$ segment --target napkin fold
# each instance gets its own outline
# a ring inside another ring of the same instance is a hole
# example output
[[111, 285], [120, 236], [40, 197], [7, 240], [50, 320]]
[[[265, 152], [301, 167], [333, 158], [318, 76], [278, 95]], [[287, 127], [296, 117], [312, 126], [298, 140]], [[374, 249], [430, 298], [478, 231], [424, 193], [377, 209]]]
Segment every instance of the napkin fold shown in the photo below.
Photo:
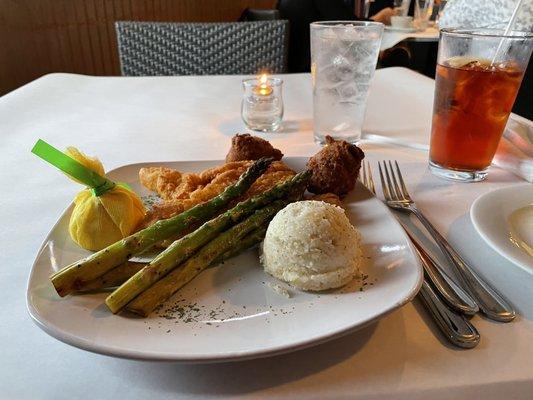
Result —
[[503, 169], [507, 170], [533, 184], [533, 126], [526, 119], [523, 123], [519, 120], [522, 118], [512, 116], [508, 121], [506, 128], [498, 146], [496, 154], [493, 160], [493, 164]]
[[[533, 184], [533, 124], [528, 120], [513, 114], [509, 119], [499, 144], [494, 158], [492, 164], [500, 168], [510, 172], [527, 181]], [[382, 143], [410, 148], [423, 151], [429, 151], [429, 135], [422, 137], [390, 137], [384, 134], [364, 132], [361, 143]]]

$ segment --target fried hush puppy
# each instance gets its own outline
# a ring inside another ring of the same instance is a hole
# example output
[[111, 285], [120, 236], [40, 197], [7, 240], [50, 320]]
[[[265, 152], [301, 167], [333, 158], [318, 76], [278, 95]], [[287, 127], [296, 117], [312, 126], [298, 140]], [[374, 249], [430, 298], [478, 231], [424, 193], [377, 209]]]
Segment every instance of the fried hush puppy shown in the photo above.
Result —
[[312, 171], [312, 175], [308, 189], [311, 192], [316, 194], [333, 193], [339, 196], [343, 196], [353, 189], [360, 170], [362, 160], [364, 159], [364, 153], [360, 148], [345, 141], [336, 141], [330, 136], [326, 136], [326, 146], [309, 160], [306, 167]]
[[236, 134], [232, 139], [230, 149], [226, 157], [226, 162], [244, 161], [251, 160], [256, 160], [262, 157], [271, 157], [278, 161], [283, 157], [283, 153], [279, 150], [275, 148], [267, 141], [261, 138], [253, 136], [249, 134]]

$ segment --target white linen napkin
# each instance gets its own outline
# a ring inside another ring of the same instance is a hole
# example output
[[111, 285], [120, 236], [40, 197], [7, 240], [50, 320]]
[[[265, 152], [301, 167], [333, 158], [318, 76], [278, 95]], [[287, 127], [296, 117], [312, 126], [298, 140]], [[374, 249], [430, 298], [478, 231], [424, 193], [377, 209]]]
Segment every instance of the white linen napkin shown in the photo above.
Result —
[[508, 121], [506, 128], [498, 146], [496, 154], [493, 160], [493, 164], [501, 168], [509, 171], [533, 184], [533, 126], [528, 120], [513, 115]]
[[[525, 118], [512, 114], [509, 119], [493, 160], [492, 164], [498, 167], [508, 171], [533, 184], [533, 123]], [[363, 137], [360, 143], [379, 143], [405, 147], [423, 151], [429, 151], [429, 134], [422, 139], [421, 137], [413, 137], [412, 140], [402, 137], [397, 138], [371, 132], [363, 132]]]

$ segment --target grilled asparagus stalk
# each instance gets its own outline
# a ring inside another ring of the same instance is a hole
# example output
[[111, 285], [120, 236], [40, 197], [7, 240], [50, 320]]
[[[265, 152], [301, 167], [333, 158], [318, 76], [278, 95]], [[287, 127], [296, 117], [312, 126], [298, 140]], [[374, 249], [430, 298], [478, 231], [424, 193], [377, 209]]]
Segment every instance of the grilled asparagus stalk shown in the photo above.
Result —
[[78, 291], [94, 291], [119, 286], [144, 267], [146, 266], [146, 263], [128, 261], [116, 267], [115, 267], [101, 276], [84, 284]]
[[117, 312], [136, 297], [170, 272], [177, 266], [190, 257], [200, 248], [233, 225], [251, 214], [256, 210], [272, 202], [273, 200], [288, 196], [291, 191], [303, 191], [311, 173], [307, 171], [296, 175], [292, 179], [278, 185], [264, 193], [237, 204], [234, 208], [205, 223], [201, 227], [173, 243], [150, 263], [125, 282], [106, 298], [106, 304], [113, 313]]
[[230, 259], [238, 255], [261, 242], [264, 238], [267, 230], [267, 226], [262, 226], [249, 234], [240, 241], [237, 246], [227, 251], [211, 263], [211, 266], [214, 266], [220, 263]]
[[268, 167], [273, 160], [269, 158], [263, 158], [254, 162], [235, 184], [227, 187], [223, 192], [209, 201], [198, 205], [174, 217], [156, 222], [155, 224], [105, 248], [84, 259], [70, 265], [51, 276], [51, 280], [58, 294], [63, 297], [76, 290], [83, 287], [86, 282], [96, 279], [115, 267], [125, 262], [134, 255], [140, 253], [157, 243], [167, 238], [182, 232], [190, 226], [210, 219], [232, 200], [244, 194], [255, 181]]
[[235, 248], [246, 235], [255, 230], [266, 227], [269, 221], [274, 217], [277, 212], [290, 202], [289, 200], [278, 200], [257, 211], [242, 222], [222, 233], [209, 243], [200, 249], [198, 253], [143, 292], [127, 305], [126, 309], [142, 316], [147, 316], [160, 304], [166, 300], [223, 254]]
[[[146, 263], [134, 262], [129, 261], [112, 269], [100, 277], [86, 283], [83, 288], [79, 290], [83, 292], [94, 291], [117, 287], [126, 281], [147, 265]], [[243, 239], [238, 245], [238, 246], [225, 253], [211, 264], [212, 266], [216, 265], [233, 257], [256, 245], [263, 240], [266, 232], [266, 227], [262, 227], [252, 232]]]

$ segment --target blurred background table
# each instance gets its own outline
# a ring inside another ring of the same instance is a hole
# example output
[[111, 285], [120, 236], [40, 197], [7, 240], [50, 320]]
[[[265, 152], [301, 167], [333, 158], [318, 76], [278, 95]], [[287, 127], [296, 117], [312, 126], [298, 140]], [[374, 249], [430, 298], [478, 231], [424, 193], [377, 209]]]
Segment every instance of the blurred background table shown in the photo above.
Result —
[[[363, 147], [373, 166], [378, 159], [398, 159], [410, 190], [422, 210], [483, 277], [508, 297], [521, 315], [511, 324], [496, 324], [477, 316], [472, 319], [483, 337], [479, 347], [466, 351], [448, 347], [417, 300], [360, 331], [323, 345], [277, 357], [229, 364], [199, 365], [141, 362], [104, 357], [73, 348], [48, 336], [33, 324], [25, 309], [26, 282], [34, 257], [47, 233], [79, 188], [29, 152], [38, 137], [60, 148], [74, 144], [87, 153], [98, 155], [109, 169], [128, 163], [168, 160], [223, 159], [233, 133], [244, 131], [240, 110], [242, 76], [124, 78], [55, 74], [46, 76], [0, 98], [0, 151], [2, 158], [0, 177], [5, 186], [0, 211], [0, 254], [3, 306], [0, 311], [2, 354], [0, 366], [0, 391], [3, 397], [15, 399], [112, 398], [125, 395], [130, 399], [280, 398], [333, 399], [347, 398], [372, 399], [530, 399], [533, 392], [533, 278], [526, 272], [514, 266], [490, 249], [475, 232], [467, 212], [476, 197], [491, 190], [523, 182], [508, 172], [493, 167], [486, 183], [462, 184], [438, 179], [427, 172], [427, 152], [404, 146], [408, 144], [427, 145], [432, 105], [433, 81], [408, 69], [392, 68], [377, 71], [369, 100], [365, 130], [403, 143], [404, 147], [366, 142]], [[310, 156], [320, 148], [312, 140], [311, 77], [307, 74], [283, 75], [286, 115], [281, 133], [263, 135], [288, 156]]]
[[386, 27], [384, 31], [381, 46], [381, 50], [386, 50], [405, 40], [409, 41], [431, 43], [438, 42], [439, 36], [439, 30], [434, 27], [429, 27], [422, 31], [408, 32], [404, 32], [393, 30], [388, 27]]
[[[50, 0], [20, 0], [4, 2], [0, 10], [0, 95], [5, 94], [45, 74], [59, 71], [100, 76], [121, 75], [115, 28], [116, 21], [164, 21], [170, 23], [212, 23], [285, 19], [290, 25], [287, 65], [283, 72], [309, 72], [309, 23], [314, 21], [335, 20], [352, 20], [363, 15], [355, 12], [365, 0], [190, 0], [171, 1], [151, 0], [115, 0], [111, 1], [79, 0], [64, 1]], [[401, 66], [415, 70], [429, 77], [434, 77], [437, 52], [437, 42], [429, 42], [434, 33], [409, 34], [405, 36], [390, 32], [385, 34], [383, 45], [389, 54], [382, 54], [379, 67]], [[524, 79], [513, 110], [529, 119], [533, 119], [532, 97], [533, 93], [533, 64], [531, 62]], [[485, 3], [477, 0], [471, 10], [474, 14], [476, 7], [480, 9], [478, 26], [489, 26], [497, 18], [496, 12], [484, 13]], [[394, 0], [376, 0], [371, 2], [368, 17], [373, 17], [395, 4]], [[212, 58], [226, 60], [225, 54], [233, 46], [227, 45], [219, 47], [224, 54]], [[414, 15], [415, 1], [411, 1], [408, 15]], [[391, 44], [399, 42], [396, 48], [390, 48]], [[237, 73], [222, 70], [222, 74]], [[173, 70], [170, 75], [182, 74]]]

